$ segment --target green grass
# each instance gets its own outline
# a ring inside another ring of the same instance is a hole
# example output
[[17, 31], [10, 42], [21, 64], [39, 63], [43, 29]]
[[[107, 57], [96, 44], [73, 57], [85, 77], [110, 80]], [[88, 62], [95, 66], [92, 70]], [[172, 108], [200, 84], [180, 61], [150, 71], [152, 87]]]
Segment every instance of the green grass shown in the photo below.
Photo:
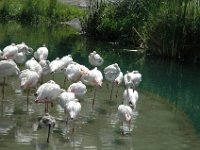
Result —
[[85, 10], [75, 6], [70, 6], [66, 4], [59, 2], [56, 0], [6, 0], [1, 0], [0, 3], [0, 20], [4, 21], [9, 20], [16, 20], [33, 24], [45, 23], [52, 24], [63, 22], [78, 17], [82, 17], [84, 16], [86, 12]]

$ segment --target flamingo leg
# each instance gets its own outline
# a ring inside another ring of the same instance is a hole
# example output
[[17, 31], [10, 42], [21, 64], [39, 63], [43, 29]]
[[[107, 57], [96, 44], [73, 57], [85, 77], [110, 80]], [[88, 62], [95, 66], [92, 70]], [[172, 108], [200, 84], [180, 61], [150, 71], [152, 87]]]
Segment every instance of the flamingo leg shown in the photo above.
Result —
[[64, 79], [64, 86], [66, 83], [66, 76]]
[[3, 77], [3, 81], [2, 94], [2, 99], [4, 99], [5, 93], [5, 87], [6, 77]]
[[94, 109], [94, 105], [96, 96], [96, 91], [97, 87], [95, 87], [93, 99], [92, 106], [93, 110]]
[[114, 85], [114, 82], [112, 82], [112, 86], [110, 96], [110, 101], [112, 98], [113, 89]]
[[49, 143], [49, 139], [51, 126], [49, 123], [49, 127], [48, 125], [49, 129], [48, 130], [47, 143]]
[[124, 133], [123, 122], [122, 123], [122, 135], [124, 135]]
[[117, 100], [118, 95], [119, 85], [117, 87], [116, 98]]
[[29, 99], [30, 89], [28, 89], [27, 94], [27, 106], [29, 103]]

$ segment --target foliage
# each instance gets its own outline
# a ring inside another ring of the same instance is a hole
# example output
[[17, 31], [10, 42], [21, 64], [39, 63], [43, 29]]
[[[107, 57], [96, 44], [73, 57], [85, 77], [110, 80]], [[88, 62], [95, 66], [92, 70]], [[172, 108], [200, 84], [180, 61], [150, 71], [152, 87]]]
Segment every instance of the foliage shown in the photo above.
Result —
[[[112, 41], [119, 41], [126, 44], [132, 44], [134, 48], [136, 47], [143, 48], [147, 48], [150, 52], [154, 54], [159, 55], [166, 57], [171, 57], [181, 59], [183, 60], [188, 54], [196, 55], [196, 52], [199, 53], [200, 45], [199, 41], [200, 31], [200, 4], [199, 0], [147, 0], [149, 1], [141, 0], [117, 0], [111, 1], [102, 2], [101, 7], [97, 7], [94, 2], [89, 8], [89, 13], [87, 17], [83, 20], [84, 30], [88, 35], [107, 40]], [[96, 2], [99, 0], [95, 0]]]
[[14, 0], [16, 1], [10, 0], [3, 0], [1, 1], [0, 2], [0, 20], [16, 20], [26, 22], [33, 24], [43, 23], [52, 24], [63, 22], [67, 21], [73, 17], [81, 17], [85, 14], [85, 10], [79, 8], [75, 6], [69, 6], [56, 0]]

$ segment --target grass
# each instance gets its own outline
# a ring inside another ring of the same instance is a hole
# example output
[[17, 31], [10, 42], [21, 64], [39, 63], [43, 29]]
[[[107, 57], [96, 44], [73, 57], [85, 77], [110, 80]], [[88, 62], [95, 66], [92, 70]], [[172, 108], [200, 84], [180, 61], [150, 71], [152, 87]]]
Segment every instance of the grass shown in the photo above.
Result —
[[44, 24], [42, 23], [53, 24], [68, 21], [71, 19], [78, 17], [82, 17], [84, 16], [86, 12], [85, 10], [75, 6], [70, 6], [66, 4], [59, 2], [56, 0], [14, 0], [16, 1], [10, 0], [1, 0], [0, 3], [0, 20], [4, 21], [9, 20], [16, 20], [33, 24]]

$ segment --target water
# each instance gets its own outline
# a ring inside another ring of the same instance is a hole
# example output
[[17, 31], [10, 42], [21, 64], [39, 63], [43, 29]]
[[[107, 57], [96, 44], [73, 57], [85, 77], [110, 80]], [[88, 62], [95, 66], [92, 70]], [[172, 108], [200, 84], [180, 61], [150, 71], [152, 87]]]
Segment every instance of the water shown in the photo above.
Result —
[[[2, 49], [7, 45], [13, 42], [18, 43], [25, 42], [35, 50], [45, 42], [49, 50], [49, 59], [51, 60], [68, 54], [72, 54], [74, 60], [91, 68], [87, 59], [90, 52], [94, 50], [98, 51], [103, 57], [105, 61], [104, 65], [99, 68], [102, 71], [105, 66], [117, 62], [123, 71], [137, 69], [143, 74], [143, 80], [138, 89], [139, 95], [139, 99], [136, 110], [133, 115], [130, 132], [128, 126], [124, 126], [127, 134], [122, 136], [121, 131], [121, 125], [119, 122], [117, 114], [117, 108], [121, 101], [123, 90], [124, 87], [120, 86], [118, 98], [115, 98], [116, 88], [115, 86], [112, 102], [109, 98], [111, 83], [108, 90], [105, 81], [102, 88], [97, 90], [95, 105], [94, 110], [92, 107], [93, 88], [89, 87], [85, 99], [81, 102], [82, 106], [81, 114], [75, 123], [75, 132], [72, 133], [73, 122], [71, 120], [66, 128], [64, 117], [64, 112], [57, 103], [54, 103], [54, 107], [50, 109], [50, 114], [56, 118], [57, 123], [50, 135], [50, 141], [48, 145], [46, 141], [48, 127], [44, 128], [38, 129], [39, 118], [44, 114], [44, 106], [41, 104], [35, 104], [33, 94], [35, 90], [33, 89], [29, 98], [31, 104], [27, 106], [26, 99], [26, 91], [20, 93], [19, 84], [17, 76], [9, 77], [7, 81], [5, 98], [0, 104], [0, 149], [10, 150], [11, 149], [34, 149], [38, 150], [43, 149], [105, 149], [154, 150], [170, 149], [171, 150], [180, 150], [189, 149], [198, 150], [200, 147], [199, 130], [200, 132], [199, 121], [199, 96], [198, 87], [200, 80], [200, 72], [198, 66], [180, 64], [175, 62], [171, 62], [148, 57], [140, 53], [123, 51], [122, 49], [129, 47], [121, 47], [113, 44], [96, 41], [77, 34], [76, 31], [68, 27], [56, 27], [52, 28], [40, 27], [38, 28], [25, 25], [21, 25], [14, 22], [9, 22], [4, 24], [0, 24], [0, 48]], [[55, 74], [55, 81], [64, 88], [68, 87], [70, 83], [65, 86], [63, 85], [64, 77], [62, 74]], [[45, 82], [53, 77], [50, 75], [45, 77]]]

